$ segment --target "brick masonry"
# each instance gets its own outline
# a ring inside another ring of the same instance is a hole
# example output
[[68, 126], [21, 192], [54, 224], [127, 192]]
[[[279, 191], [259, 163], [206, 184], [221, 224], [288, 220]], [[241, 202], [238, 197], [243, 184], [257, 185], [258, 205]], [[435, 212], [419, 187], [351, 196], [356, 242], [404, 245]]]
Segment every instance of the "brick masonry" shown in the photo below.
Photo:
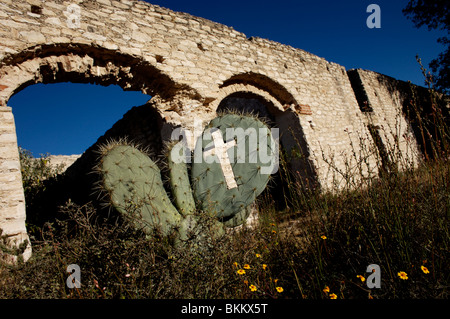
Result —
[[[342, 170], [350, 169], [355, 182], [365, 175], [377, 174], [376, 154], [365, 152], [373, 142], [367, 127], [373, 121], [376, 126], [394, 128], [399, 123], [400, 152], [417, 161], [420, 154], [416, 144], [403, 142], [414, 138], [403, 116], [396, 92], [388, 89], [394, 80], [374, 72], [359, 70], [348, 72], [344, 67], [299, 49], [264, 39], [246, 36], [230, 27], [184, 13], [176, 12], [141, 1], [120, 0], [72, 0], [0, 0], [0, 152], [1, 203], [0, 226], [8, 235], [26, 238], [24, 198], [20, 183], [20, 173], [14, 124], [11, 111], [6, 105], [11, 96], [30, 84], [69, 81], [107, 85], [116, 84], [127, 90], [138, 90], [153, 96], [151, 106], [157, 110], [163, 123], [162, 138], [169, 133], [168, 128], [180, 125], [187, 128], [194, 127], [194, 120], [203, 120], [205, 124], [214, 117], [223, 100], [234, 94], [251, 94], [267, 105], [283, 135], [281, 142], [286, 149], [292, 150], [299, 140], [305, 157], [292, 161], [293, 171], [304, 177], [305, 170], [324, 190], [343, 186]], [[361, 95], [365, 98], [372, 108], [371, 112], [361, 111]], [[369, 164], [361, 171], [356, 164], [362, 160]], [[391, 143], [387, 135], [382, 141]]]

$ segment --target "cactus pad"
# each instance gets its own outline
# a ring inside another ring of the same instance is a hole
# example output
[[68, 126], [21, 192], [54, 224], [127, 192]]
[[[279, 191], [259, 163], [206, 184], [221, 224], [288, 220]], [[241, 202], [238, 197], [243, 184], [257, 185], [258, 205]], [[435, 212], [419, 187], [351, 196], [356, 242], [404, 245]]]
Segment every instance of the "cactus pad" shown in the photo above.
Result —
[[160, 231], [163, 235], [167, 235], [171, 233], [172, 229], [180, 224], [181, 217], [171, 202], [163, 186], [159, 169], [153, 161], [144, 153], [132, 146], [126, 145], [115, 145], [111, 147], [105, 147], [99, 164], [97, 169], [102, 177], [101, 186], [111, 205], [121, 213], [132, 218], [132, 220], [138, 227], [142, 227], [147, 234], [152, 234], [155, 230]]
[[169, 171], [170, 180], [169, 181], [174, 199], [174, 202], [179, 212], [184, 216], [195, 212], [195, 203], [190, 183], [186, 161], [186, 147], [182, 144], [173, 144], [173, 143], [167, 146], [168, 150], [167, 158]]
[[267, 160], [261, 161], [263, 151], [267, 151], [270, 155], [274, 154], [274, 146], [269, 128], [257, 118], [234, 114], [226, 114], [211, 121], [197, 142], [194, 154], [194, 161], [192, 167], [192, 178], [195, 198], [201, 205], [203, 210], [216, 213], [219, 220], [225, 221], [230, 220], [229, 224], [235, 226], [236, 222], [231, 222], [232, 218], [239, 214], [240, 216], [237, 220], [246, 218], [246, 209], [265, 188], [269, 179], [271, 172], [267, 173]]

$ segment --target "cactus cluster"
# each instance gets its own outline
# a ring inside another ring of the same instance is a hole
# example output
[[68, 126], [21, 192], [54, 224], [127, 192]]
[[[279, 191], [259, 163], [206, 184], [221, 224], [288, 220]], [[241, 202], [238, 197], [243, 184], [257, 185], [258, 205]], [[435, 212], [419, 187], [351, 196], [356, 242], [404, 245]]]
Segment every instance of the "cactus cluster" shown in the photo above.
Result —
[[[261, 147], [268, 149], [272, 147], [269, 130], [265, 124], [253, 117], [234, 114], [228, 114], [214, 119], [206, 128], [195, 145], [190, 177], [187, 161], [182, 159], [186, 154], [186, 149], [182, 147], [173, 148], [177, 143], [169, 143], [167, 149], [167, 163], [169, 182], [173, 203], [166, 191], [162, 181], [160, 169], [145, 152], [123, 141], [110, 143], [102, 148], [97, 170], [101, 177], [100, 186], [107, 202], [122, 214], [131, 218], [137, 227], [141, 227], [150, 236], [157, 230], [163, 235], [176, 234], [178, 239], [187, 240], [201, 217], [215, 216], [215, 233], [223, 233], [224, 227], [234, 227], [244, 223], [250, 213], [250, 206], [267, 185], [270, 174], [260, 172], [264, 164], [258, 160], [257, 153]], [[267, 134], [266, 139], [256, 139], [249, 133], [260, 132], [261, 128]], [[225, 141], [230, 130], [235, 128], [242, 134], [234, 134], [231, 140]], [[203, 213], [197, 213], [197, 208]]]
[[[260, 128], [267, 134], [271, 134], [266, 125], [256, 118], [234, 114], [229, 114], [216, 118], [208, 125], [196, 145], [196, 153], [211, 154], [208, 150], [211, 144], [215, 145], [215, 138], [225, 138], [227, 143], [234, 146], [227, 148], [227, 156], [230, 160], [231, 171], [227, 172], [216, 151], [214, 160], [206, 158], [202, 161], [194, 162], [192, 169], [192, 178], [196, 197], [204, 210], [215, 211], [218, 218], [223, 221], [232, 220], [235, 216], [237, 220], [246, 220], [247, 211], [246, 209], [266, 187], [270, 174], [262, 174], [261, 169], [266, 165], [260, 161], [258, 154], [261, 140], [258, 135]], [[204, 135], [213, 135], [212, 141]], [[265, 141], [270, 143], [270, 138]], [[230, 224], [236, 225], [236, 222]]]

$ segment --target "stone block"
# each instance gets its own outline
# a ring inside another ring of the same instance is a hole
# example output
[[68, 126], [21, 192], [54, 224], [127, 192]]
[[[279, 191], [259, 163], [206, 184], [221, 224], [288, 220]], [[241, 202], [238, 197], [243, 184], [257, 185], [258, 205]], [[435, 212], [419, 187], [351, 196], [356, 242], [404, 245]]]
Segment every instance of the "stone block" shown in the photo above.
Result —
[[104, 5], [108, 7], [112, 7], [110, 6], [112, 5], [110, 0], [99, 0], [95, 1], [97, 2]]
[[147, 42], [151, 40], [151, 38], [148, 34], [137, 31], [133, 31], [131, 38], [137, 41], [142, 42]]

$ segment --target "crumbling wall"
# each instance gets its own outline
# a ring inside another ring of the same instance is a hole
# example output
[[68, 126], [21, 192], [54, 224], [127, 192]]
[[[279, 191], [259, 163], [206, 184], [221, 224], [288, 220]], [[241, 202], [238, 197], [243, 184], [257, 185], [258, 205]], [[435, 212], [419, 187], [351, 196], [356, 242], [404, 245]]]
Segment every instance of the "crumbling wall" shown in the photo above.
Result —
[[380, 139], [382, 145], [378, 145], [380, 153], [385, 152], [386, 167], [394, 163], [403, 163], [407, 165], [417, 166], [423, 156], [432, 156], [433, 152], [431, 145], [437, 142], [436, 138], [438, 134], [435, 129], [439, 124], [433, 122], [433, 112], [441, 112], [438, 117], [447, 123], [450, 118], [448, 104], [444, 96], [432, 95], [428, 89], [414, 85], [408, 82], [397, 80], [391, 77], [371, 71], [358, 69], [348, 71], [349, 76], [362, 112], [366, 119], [366, 123]]
[[[7, 236], [5, 244], [0, 238], [0, 245], [7, 245], [10, 247], [17, 247], [25, 241], [29, 241], [25, 225], [25, 201], [22, 183], [22, 176], [21, 172], [15, 127], [14, 118], [10, 107], [0, 107], [0, 203], [0, 229], [2, 232], [0, 236]], [[4, 254], [0, 246], [0, 258], [4, 259], [8, 262], [13, 262], [17, 261], [17, 256]], [[31, 255], [31, 244], [28, 244], [23, 256], [26, 261]]]
[[[309, 159], [317, 169], [317, 181], [324, 189], [340, 183], [339, 176], [333, 173], [328, 162], [332, 159], [339, 168], [350, 160], [354, 165], [349, 147], [350, 142], [359, 144], [358, 135], [367, 135], [345, 68], [299, 49], [264, 39], [253, 37], [249, 38], [230, 27], [184, 13], [176, 12], [140, 1], [77, 1], [69, 3], [61, 1], [20, 0], [16, 1], [2, 0], [0, 22], [0, 83], [5, 87], [0, 92], [0, 103], [6, 105], [11, 95], [32, 84], [65, 81], [121, 85], [124, 89], [139, 90], [153, 96], [165, 121], [174, 125], [192, 126], [196, 118], [207, 122], [215, 116], [216, 109], [232, 88], [244, 92], [255, 92], [274, 101], [280, 111], [295, 114], [295, 125], [302, 127]], [[74, 8], [79, 8], [79, 19], [74, 18]]]

